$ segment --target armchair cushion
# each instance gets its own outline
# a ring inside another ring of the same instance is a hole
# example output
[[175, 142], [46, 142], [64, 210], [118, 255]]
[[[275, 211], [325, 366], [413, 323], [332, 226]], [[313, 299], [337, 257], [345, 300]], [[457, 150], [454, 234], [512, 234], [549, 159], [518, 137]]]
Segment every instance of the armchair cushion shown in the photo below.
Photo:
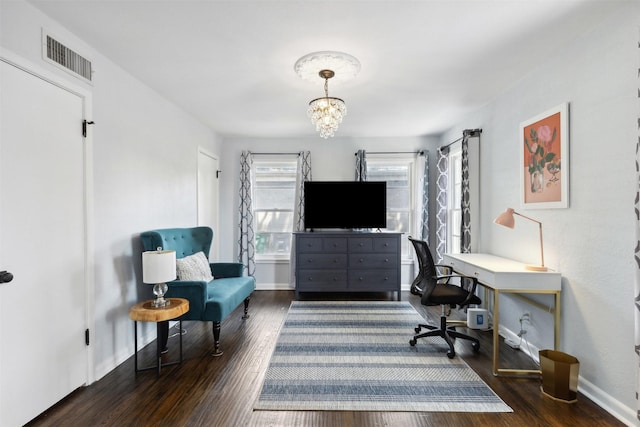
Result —
[[186, 256], [182, 258], [176, 259], [177, 280], [200, 281], [204, 281], [208, 282], [214, 279], [211, 272], [211, 268], [206, 257], [202, 251], [200, 251], [192, 255]]

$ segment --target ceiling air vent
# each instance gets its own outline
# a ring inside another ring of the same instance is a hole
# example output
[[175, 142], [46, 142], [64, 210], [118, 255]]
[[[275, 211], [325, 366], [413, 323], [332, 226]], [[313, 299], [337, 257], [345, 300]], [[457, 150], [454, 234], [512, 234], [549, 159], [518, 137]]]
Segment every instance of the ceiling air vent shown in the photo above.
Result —
[[88, 82], [92, 82], [92, 65], [91, 61], [72, 50], [48, 34], [43, 34], [43, 48], [46, 60], [60, 67], [66, 71]]

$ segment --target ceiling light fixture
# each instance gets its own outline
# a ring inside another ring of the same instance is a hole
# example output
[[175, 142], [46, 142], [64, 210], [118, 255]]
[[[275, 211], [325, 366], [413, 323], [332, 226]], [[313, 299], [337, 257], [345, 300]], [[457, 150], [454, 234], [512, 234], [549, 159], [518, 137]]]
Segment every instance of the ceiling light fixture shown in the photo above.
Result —
[[346, 105], [342, 99], [328, 96], [328, 80], [336, 74], [331, 70], [321, 70], [319, 73], [320, 77], [325, 79], [324, 89], [325, 93], [325, 97], [315, 99], [310, 101], [307, 113], [312, 122], [316, 127], [316, 131], [319, 131], [321, 137], [326, 139], [334, 136], [335, 132], [347, 113]]
[[355, 57], [341, 52], [324, 51], [311, 53], [302, 57], [295, 63], [294, 70], [303, 79], [310, 80], [313, 75], [316, 82], [319, 75], [324, 81], [324, 88], [325, 96], [310, 101], [307, 113], [322, 138], [333, 137], [340, 124], [347, 113], [346, 104], [342, 99], [328, 96], [328, 80], [336, 76], [336, 80], [347, 80], [356, 76], [360, 69], [360, 63]]

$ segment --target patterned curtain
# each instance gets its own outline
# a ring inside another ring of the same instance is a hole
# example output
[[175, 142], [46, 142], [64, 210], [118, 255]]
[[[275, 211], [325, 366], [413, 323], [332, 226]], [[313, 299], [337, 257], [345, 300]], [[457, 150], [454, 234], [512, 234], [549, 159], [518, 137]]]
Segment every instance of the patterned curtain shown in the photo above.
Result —
[[[294, 211], [294, 231], [304, 231], [304, 181], [312, 181], [311, 164], [310, 151], [301, 151], [298, 156], [296, 178], [295, 202]], [[292, 237], [290, 261], [290, 283], [294, 285], [295, 279], [295, 239]]]
[[437, 189], [437, 194], [436, 201], [437, 205], [436, 222], [436, 248], [434, 256], [436, 263], [442, 263], [443, 255], [446, 251], [447, 229], [447, 204], [448, 182], [449, 147], [443, 147], [438, 150], [437, 170], [438, 176], [436, 183]]
[[[636, 144], [636, 184], [635, 207], [636, 224], [635, 229], [636, 242], [634, 258], [636, 262], [635, 279], [635, 310], [634, 314], [635, 318], [635, 351], [638, 357], [638, 373], [636, 395], [636, 401], [638, 398], [638, 393], [640, 393], [640, 165], [640, 76], [640, 64], [638, 70], [638, 92], [639, 106], [637, 123], [638, 133]], [[640, 403], [637, 403], [637, 418], [640, 419]], [[640, 50], [640, 38], [637, 46]]]
[[367, 171], [366, 154], [365, 150], [358, 150], [356, 154], [356, 162], [355, 181], [367, 181]]
[[250, 151], [242, 151], [240, 161], [240, 190], [239, 197], [240, 201], [239, 208], [239, 252], [238, 261], [244, 264], [247, 268], [248, 276], [254, 276], [255, 272], [255, 239], [254, 228], [255, 224], [252, 205], [254, 183], [253, 162], [253, 158]]
[[428, 152], [425, 151], [418, 155], [416, 163], [416, 188], [414, 192], [416, 195], [416, 216], [417, 221], [415, 229], [416, 230], [416, 234], [420, 240], [429, 241], [429, 172], [428, 161], [429, 157]]
[[461, 226], [460, 253], [467, 253], [471, 252], [471, 236], [470, 221], [471, 217], [470, 204], [469, 162], [468, 153], [468, 141], [471, 133], [465, 130], [463, 134], [461, 157], [462, 166], [461, 195], [461, 212], [462, 216], [461, 221]]

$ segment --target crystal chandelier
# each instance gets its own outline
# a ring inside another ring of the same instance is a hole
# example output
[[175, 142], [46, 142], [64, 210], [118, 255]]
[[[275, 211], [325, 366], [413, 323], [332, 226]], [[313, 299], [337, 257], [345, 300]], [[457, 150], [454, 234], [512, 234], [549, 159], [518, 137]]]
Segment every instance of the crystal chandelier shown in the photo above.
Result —
[[328, 96], [328, 80], [336, 74], [331, 70], [321, 70], [318, 75], [325, 80], [324, 87], [325, 97], [315, 99], [310, 101], [307, 113], [312, 122], [316, 127], [316, 131], [319, 131], [321, 137], [326, 139], [334, 136], [335, 132], [347, 113], [346, 105], [342, 99]]
[[304, 56], [295, 63], [294, 70], [302, 79], [316, 81], [318, 76], [324, 80], [324, 88], [325, 96], [312, 100], [309, 104], [307, 113], [322, 138], [333, 137], [340, 124], [347, 113], [345, 102], [339, 98], [328, 96], [328, 80], [335, 77], [335, 81], [345, 81], [355, 77], [360, 70], [360, 62], [354, 57], [346, 53], [333, 51], [321, 51], [311, 53]]

